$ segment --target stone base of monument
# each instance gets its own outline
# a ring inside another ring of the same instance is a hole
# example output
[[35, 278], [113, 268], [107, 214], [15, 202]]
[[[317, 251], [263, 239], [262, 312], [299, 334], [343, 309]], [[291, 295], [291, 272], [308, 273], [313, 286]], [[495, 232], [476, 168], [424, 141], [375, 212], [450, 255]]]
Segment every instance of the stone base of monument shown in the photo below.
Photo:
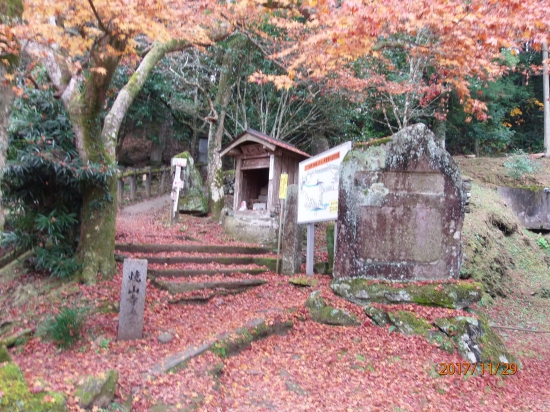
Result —
[[418, 335], [423, 336], [441, 349], [453, 354], [456, 350], [469, 363], [480, 363], [498, 365], [504, 364], [522, 366], [515, 356], [508, 352], [502, 340], [493, 330], [484, 316], [480, 314], [472, 314], [472, 316], [461, 316], [441, 318], [436, 318], [431, 322], [418, 317], [415, 313], [405, 310], [399, 310], [399, 304], [394, 311], [386, 311], [367, 304], [365, 308], [365, 313], [376, 325], [384, 327], [389, 325], [392, 330], [408, 335]]
[[[270, 247], [277, 247], [278, 222], [278, 218], [257, 214], [252, 211], [246, 211], [246, 213], [242, 212], [238, 213], [236, 211], [234, 216], [226, 216], [223, 223], [225, 233], [236, 240], [249, 243], [254, 243]], [[257, 211], [261, 213], [264, 211]]]
[[[365, 313], [376, 325], [384, 327], [389, 326], [390, 332], [394, 330], [407, 335], [421, 335], [441, 349], [451, 353], [457, 352], [468, 362], [501, 364], [506, 363], [520, 365], [518, 359], [508, 352], [500, 337], [493, 331], [484, 315], [480, 314], [440, 318], [431, 321], [421, 318], [415, 313], [409, 310], [403, 310], [403, 305], [415, 304], [434, 307], [440, 307], [458, 310], [466, 309], [481, 300], [483, 289], [480, 283], [469, 281], [428, 282], [416, 283], [398, 283], [372, 280], [364, 278], [339, 278], [331, 281], [331, 289], [338, 295], [354, 303], [364, 306]], [[384, 310], [376, 306], [377, 304], [384, 305]]]
[[429, 306], [443, 307], [453, 309], [464, 309], [481, 300], [483, 289], [480, 283], [468, 281], [431, 282], [422, 284], [412, 283], [397, 283], [371, 280], [361, 277], [355, 278], [336, 278], [331, 283], [331, 287], [334, 293], [349, 301], [361, 305], [373, 303], [396, 304], [400, 303], [407, 304], [411, 303]]

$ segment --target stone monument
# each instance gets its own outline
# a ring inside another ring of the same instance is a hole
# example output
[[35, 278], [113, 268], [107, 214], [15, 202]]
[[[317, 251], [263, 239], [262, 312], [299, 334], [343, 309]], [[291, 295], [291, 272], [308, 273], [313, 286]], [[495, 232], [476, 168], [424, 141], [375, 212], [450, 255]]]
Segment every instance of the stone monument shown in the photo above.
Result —
[[390, 140], [380, 139], [381, 144], [352, 150], [347, 154], [340, 168], [339, 204], [337, 226], [337, 241], [333, 276], [337, 278], [348, 277], [364, 277], [372, 279], [399, 281], [434, 280], [445, 280], [459, 277], [462, 256], [461, 243], [461, 232], [464, 215], [464, 205], [461, 175], [450, 154], [436, 142], [434, 134], [422, 123], [404, 129], [392, 136]]
[[124, 340], [141, 339], [143, 330], [143, 319], [145, 300], [147, 269], [147, 259], [125, 259], [123, 266], [123, 275], [121, 295], [118, 333], [117, 340]]

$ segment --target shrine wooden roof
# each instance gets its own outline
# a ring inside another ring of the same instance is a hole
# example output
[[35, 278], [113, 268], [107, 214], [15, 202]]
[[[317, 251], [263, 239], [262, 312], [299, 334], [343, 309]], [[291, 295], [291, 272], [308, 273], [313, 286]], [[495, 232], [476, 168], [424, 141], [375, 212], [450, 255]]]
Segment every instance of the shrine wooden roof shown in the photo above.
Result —
[[298, 149], [292, 145], [283, 141], [271, 137], [265, 134], [252, 129], [247, 129], [246, 131], [236, 136], [234, 140], [227, 145], [221, 150], [220, 155], [223, 156], [227, 154], [231, 156], [235, 154], [229, 153], [229, 152], [247, 142], [251, 142], [265, 146], [268, 150], [273, 151], [278, 147], [298, 154], [308, 159], [310, 155]]

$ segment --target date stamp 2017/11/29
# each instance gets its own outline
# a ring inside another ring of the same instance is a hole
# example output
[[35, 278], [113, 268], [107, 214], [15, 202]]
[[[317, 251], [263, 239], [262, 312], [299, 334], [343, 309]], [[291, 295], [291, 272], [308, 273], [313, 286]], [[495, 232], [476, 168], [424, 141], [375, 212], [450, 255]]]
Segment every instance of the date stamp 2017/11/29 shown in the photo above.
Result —
[[437, 366], [437, 372], [441, 375], [468, 375], [466, 374], [474, 375], [476, 371], [482, 375], [487, 373], [491, 375], [514, 375], [518, 369], [516, 363], [460, 363], [439, 363]]

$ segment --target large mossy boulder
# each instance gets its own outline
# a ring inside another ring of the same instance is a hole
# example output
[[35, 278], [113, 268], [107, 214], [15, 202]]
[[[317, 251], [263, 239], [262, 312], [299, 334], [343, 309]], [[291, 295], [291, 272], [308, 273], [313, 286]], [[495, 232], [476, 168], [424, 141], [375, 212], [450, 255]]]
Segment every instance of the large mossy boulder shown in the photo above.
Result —
[[327, 304], [321, 296], [319, 291], [314, 291], [306, 301], [305, 305], [309, 310], [311, 319], [316, 322], [336, 326], [359, 326], [359, 322], [355, 315], [346, 311], [341, 309], [337, 309], [332, 306]]
[[85, 409], [102, 408], [107, 408], [110, 404], [114, 396], [119, 375], [117, 370], [108, 370], [108, 371], [98, 376], [90, 376], [86, 377], [83, 384], [76, 389], [75, 396], [79, 398], [80, 407]]
[[443, 318], [437, 319], [433, 322], [439, 329], [449, 336], [456, 342], [458, 351], [463, 358], [473, 363], [515, 363], [519, 365], [518, 359], [507, 350], [501, 338], [490, 326], [487, 320], [483, 317], [457, 317], [453, 318]]
[[58, 392], [39, 391], [35, 393], [31, 393], [20, 369], [14, 362], [7, 362], [0, 365], [0, 411], [10, 411], [25, 412], [29, 411], [36, 412], [62, 412], [67, 411], [66, 402], [64, 396]]
[[368, 304], [364, 309], [366, 315], [377, 325], [383, 327], [390, 326], [390, 331], [394, 330], [407, 335], [418, 335], [424, 337], [441, 349], [451, 353], [457, 351], [467, 361], [473, 363], [516, 363], [519, 367], [520, 363], [517, 358], [508, 352], [502, 340], [489, 325], [487, 319], [482, 315], [468, 317], [462, 316], [443, 318], [438, 318], [431, 322], [418, 316], [413, 312], [404, 310], [386, 311]]
[[184, 189], [180, 191], [179, 208], [180, 213], [187, 213], [201, 216], [208, 214], [208, 199], [205, 194], [205, 186], [199, 171], [195, 166], [194, 160], [187, 150], [173, 157], [187, 159], [187, 165], [183, 170]]
[[410, 303], [431, 306], [436, 306], [454, 309], [463, 309], [481, 300], [483, 289], [480, 283], [467, 281], [447, 282], [432, 282], [425, 284], [396, 284], [389, 282], [375, 281], [360, 277], [355, 278], [336, 278], [331, 283], [331, 288], [336, 294], [352, 302], [361, 305], [366, 305], [373, 302], [389, 304]]

